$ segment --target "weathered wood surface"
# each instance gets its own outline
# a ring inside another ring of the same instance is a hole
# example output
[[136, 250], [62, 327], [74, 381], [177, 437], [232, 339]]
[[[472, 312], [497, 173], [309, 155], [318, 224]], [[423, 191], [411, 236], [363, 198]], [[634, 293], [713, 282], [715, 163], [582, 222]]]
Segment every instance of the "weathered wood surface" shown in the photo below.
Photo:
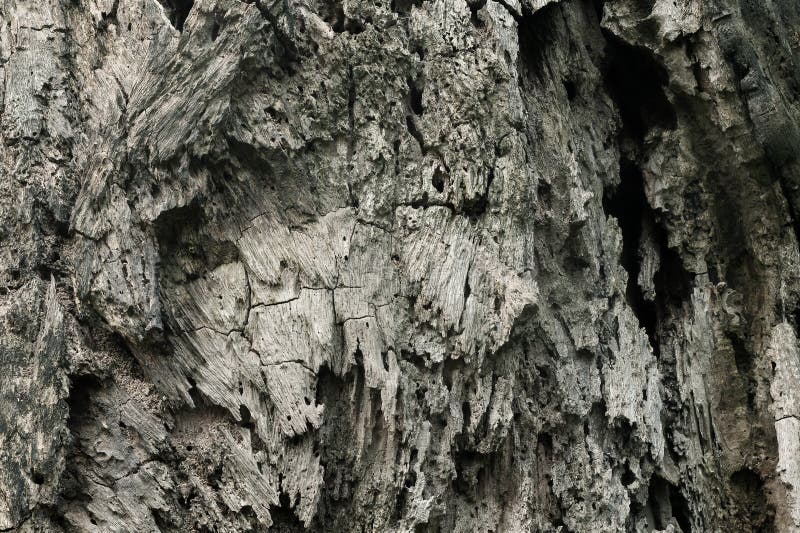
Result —
[[800, 3], [783, 0], [4, 0], [0, 13], [0, 531], [563, 531], [800, 531], [800, 218]]

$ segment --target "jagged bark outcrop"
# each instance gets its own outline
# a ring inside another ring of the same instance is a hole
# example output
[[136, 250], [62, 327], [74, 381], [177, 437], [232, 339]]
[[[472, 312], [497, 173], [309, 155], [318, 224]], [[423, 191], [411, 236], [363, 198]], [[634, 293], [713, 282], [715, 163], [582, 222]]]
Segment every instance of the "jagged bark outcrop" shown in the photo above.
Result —
[[0, 8], [1, 181], [0, 190], [0, 530], [39, 531], [800, 531], [800, 247], [800, 6], [790, 0], [84, 0], [5, 1]]

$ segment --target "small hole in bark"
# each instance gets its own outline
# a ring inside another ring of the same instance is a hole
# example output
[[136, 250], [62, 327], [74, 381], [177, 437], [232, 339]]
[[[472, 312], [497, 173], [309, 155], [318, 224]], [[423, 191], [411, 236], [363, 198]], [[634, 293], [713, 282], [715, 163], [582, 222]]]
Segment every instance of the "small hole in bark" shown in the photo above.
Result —
[[438, 165], [433, 174], [432, 180], [432, 184], [436, 190], [440, 193], [444, 192], [445, 182], [445, 175]]
[[563, 80], [563, 84], [569, 101], [573, 101], [577, 94], [577, 90], [576, 86], [574, 82], [570, 80]]
[[81, 418], [90, 415], [89, 411], [92, 404], [92, 395], [101, 388], [102, 382], [96, 376], [90, 375], [83, 375], [71, 378], [69, 397], [67, 401], [69, 408], [69, 426], [72, 427]]
[[220, 29], [220, 24], [215, 21], [212, 26], [211, 31], [211, 38], [212, 42], [217, 40], [216, 39], [218, 38]]
[[636, 479], [636, 477], [632, 471], [626, 466], [625, 470], [621, 477], [621, 481], [624, 486], [630, 486]]

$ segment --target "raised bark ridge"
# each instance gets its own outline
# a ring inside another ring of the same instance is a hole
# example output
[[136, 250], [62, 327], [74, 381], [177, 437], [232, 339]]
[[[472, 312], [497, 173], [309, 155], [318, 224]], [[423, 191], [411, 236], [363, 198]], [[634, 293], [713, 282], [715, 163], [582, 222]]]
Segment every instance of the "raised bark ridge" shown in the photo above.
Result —
[[0, 531], [562, 531], [800, 531], [800, 248], [800, 4], [792, 0], [99, 0], [6, 0], [0, 7], [2, 179], [0, 199]]

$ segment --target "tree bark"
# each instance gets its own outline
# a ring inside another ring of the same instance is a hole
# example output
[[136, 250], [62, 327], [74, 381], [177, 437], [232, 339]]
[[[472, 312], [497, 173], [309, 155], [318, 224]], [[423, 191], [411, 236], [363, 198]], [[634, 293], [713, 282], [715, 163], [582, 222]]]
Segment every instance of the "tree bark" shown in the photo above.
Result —
[[435, 532], [800, 531], [800, 106], [800, 4], [792, 0], [25, 0], [5, 0], [0, 6], [0, 168], [0, 531], [238, 531]]

